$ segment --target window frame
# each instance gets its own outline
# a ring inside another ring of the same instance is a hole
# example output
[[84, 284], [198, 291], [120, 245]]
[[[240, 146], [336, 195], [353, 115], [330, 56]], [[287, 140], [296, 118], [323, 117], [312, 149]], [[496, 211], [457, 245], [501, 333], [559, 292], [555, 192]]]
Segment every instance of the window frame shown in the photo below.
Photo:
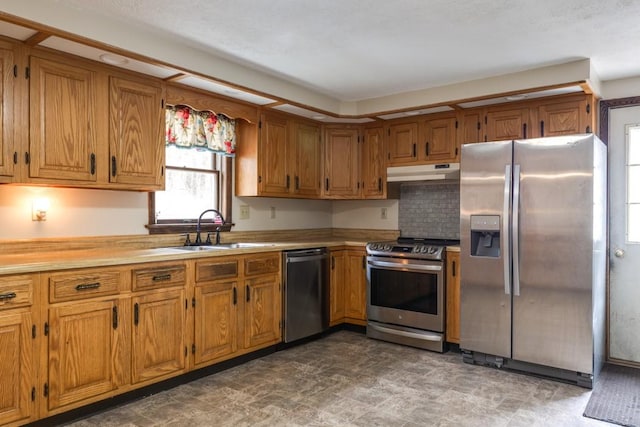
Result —
[[[214, 155], [218, 156], [219, 170], [218, 168], [220, 192], [219, 196], [220, 202], [220, 211], [224, 217], [225, 221], [224, 225], [220, 227], [220, 231], [229, 231], [233, 225], [232, 214], [232, 200], [233, 162], [231, 157], [227, 156]], [[156, 222], [155, 213], [155, 192], [150, 192], [148, 198], [148, 224], [145, 226], [149, 229], [149, 234], [167, 234], [194, 233], [196, 230], [197, 220], [186, 220], [182, 222], [164, 222], [170, 220], [164, 220], [160, 223]], [[201, 231], [215, 231], [219, 226], [213, 223], [213, 217], [208, 217], [201, 220]]]

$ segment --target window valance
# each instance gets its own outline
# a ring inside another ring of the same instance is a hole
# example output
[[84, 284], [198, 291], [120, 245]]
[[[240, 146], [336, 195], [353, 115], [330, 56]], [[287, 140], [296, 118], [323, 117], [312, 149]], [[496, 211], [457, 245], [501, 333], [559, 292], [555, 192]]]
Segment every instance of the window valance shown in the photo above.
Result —
[[228, 156], [234, 156], [236, 147], [235, 128], [235, 121], [223, 115], [208, 111], [198, 111], [182, 105], [166, 107], [166, 145], [173, 144], [180, 147], [190, 148], [190, 147], [207, 149]]

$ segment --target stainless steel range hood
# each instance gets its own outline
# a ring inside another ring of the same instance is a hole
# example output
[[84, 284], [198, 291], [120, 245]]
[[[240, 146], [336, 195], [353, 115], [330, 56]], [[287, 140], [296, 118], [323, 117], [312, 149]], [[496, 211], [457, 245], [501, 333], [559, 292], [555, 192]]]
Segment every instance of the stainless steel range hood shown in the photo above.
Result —
[[447, 163], [443, 164], [439, 164], [387, 167], [387, 182], [404, 182], [413, 181], [434, 180], [455, 179], [459, 179], [460, 163]]

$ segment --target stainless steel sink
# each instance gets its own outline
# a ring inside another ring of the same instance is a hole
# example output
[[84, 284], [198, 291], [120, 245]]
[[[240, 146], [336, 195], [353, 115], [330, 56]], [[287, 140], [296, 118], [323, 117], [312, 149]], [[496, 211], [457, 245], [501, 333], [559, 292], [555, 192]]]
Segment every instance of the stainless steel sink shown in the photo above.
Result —
[[225, 243], [217, 245], [186, 246], [173, 247], [175, 249], [190, 251], [198, 251], [221, 250], [250, 248], [252, 248], [275, 246], [275, 243], [267, 243], [245, 242], [236, 242], [232, 243]]

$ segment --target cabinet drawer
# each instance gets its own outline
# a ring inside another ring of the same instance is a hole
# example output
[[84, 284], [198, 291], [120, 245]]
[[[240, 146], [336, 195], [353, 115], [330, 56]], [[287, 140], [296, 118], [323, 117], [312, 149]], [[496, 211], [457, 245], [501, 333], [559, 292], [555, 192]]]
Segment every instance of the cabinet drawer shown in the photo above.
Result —
[[196, 263], [196, 282], [207, 281], [230, 278], [238, 278], [238, 259], [219, 259], [214, 261], [205, 261]]
[[33, 301], [33, 295], [34, 281], [33, 276], [27, 275], [22, 275], [20, 276], [16, 276], [0, 277], [0, 310], [4, 310], [14, 308], [28, 306], [32, 305]]
[[181, 286], [185, 284], [185, 265], [180, 264], [178, 265], [157, 266], [153, 267], [133, 270], [132, 275], [132, 288], [134, 291], [138, 290], [160, 288], [175, 286]]
[[96, 270], [96, 271], [56, 273], [49, 275], [49, 288], [50, 302], [57, 302], [73, 300], [118, 294], [124, 276], [122, 270]]
[[253, 256], [249, 257], [244, 260], [244, 275], [249, 276], [270, 273], [277, 273], [280, 269], [280, 258], [279, 254], [268, 254], [261, 256]]

